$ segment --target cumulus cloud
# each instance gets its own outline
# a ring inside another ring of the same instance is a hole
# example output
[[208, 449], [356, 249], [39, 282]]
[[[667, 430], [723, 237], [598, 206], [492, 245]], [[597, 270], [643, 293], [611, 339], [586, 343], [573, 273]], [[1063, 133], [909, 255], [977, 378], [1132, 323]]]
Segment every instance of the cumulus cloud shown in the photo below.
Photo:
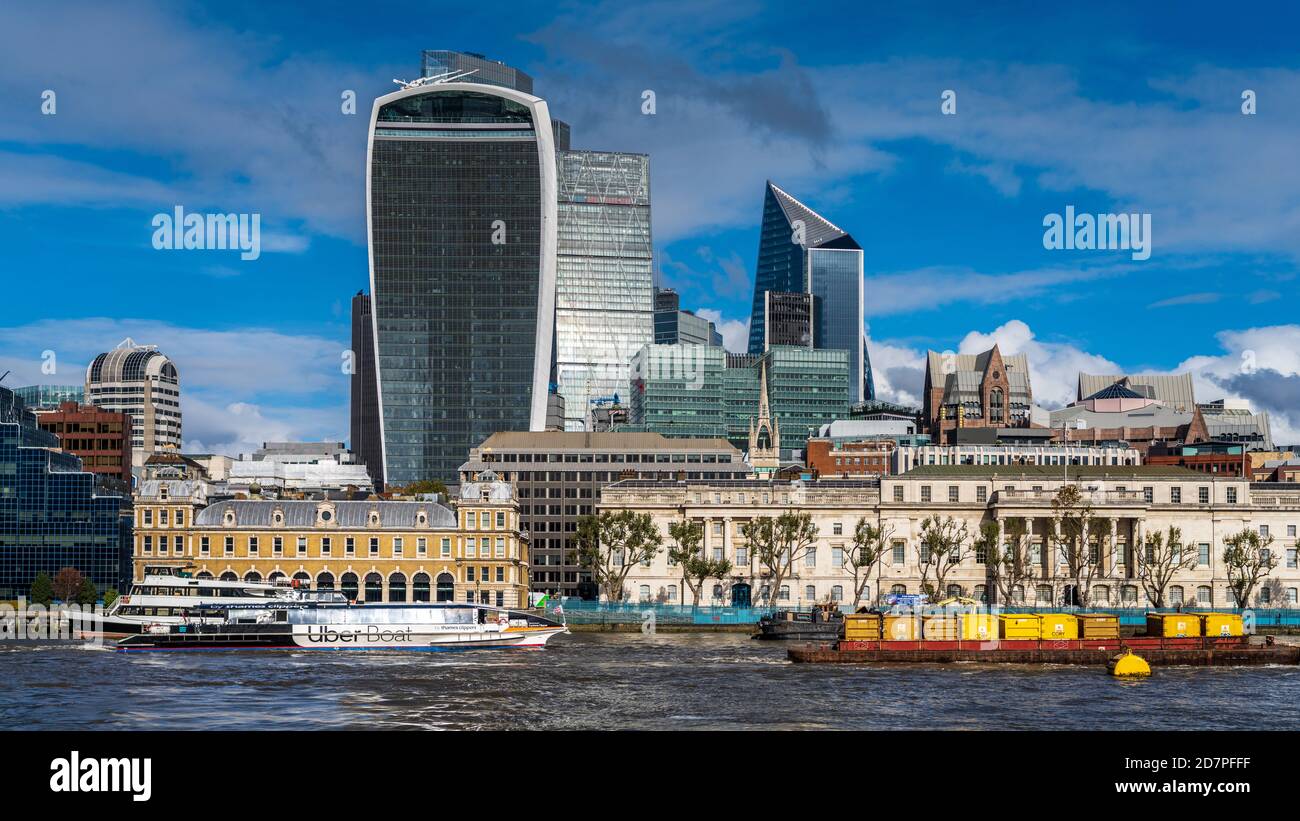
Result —
[[720, 311], [712, 309], [701, 309], [694, 312], [699, 316], [714, 323], [723, 339], [723, 347], [730, 352], [741, 353], [748, 351], [749, 333], [749, 317], [742, 320], [734, 319], [724, 319]]
[[973, 331], [967, 334], [960, 343], [958, 352], [965, 354], [978, 353], [990, 348], [996, 343], [1003, 354], [1025, 354], [1030, 366], [1031, 386], [1036, 404], [1049, 408], [1062, 407], [1077, 398], [1078, 372], [1099, 373], [1120, 372], [1120, 366], [1105, 357], [1088, 353], [1072, 344], [1040, 341], [1027, 324], [1020, 320], [1012, 320], [987, 333]]

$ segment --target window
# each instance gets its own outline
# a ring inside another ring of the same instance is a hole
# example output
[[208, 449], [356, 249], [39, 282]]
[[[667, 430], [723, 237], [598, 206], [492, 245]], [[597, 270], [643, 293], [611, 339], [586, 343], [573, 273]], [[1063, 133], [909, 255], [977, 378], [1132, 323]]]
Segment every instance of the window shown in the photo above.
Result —
[[504, 567], [498, 565], [495, 570], [495, 582], [501, 583], [505, 581], [504, 574]]
[[1297, 594], [1298, 593], [1297, 588], [1293, 587], [1286, 590], [1286, 603], [1289, 605], [1294, 605], [1298, 603]]
[[466, 566], [466, 582], [474, 582], [476, 578], [475, 566], [469, 565], [471, 566]]
[[185, 517], [184, 513], [185, 513], [184, 509], [177, 509], [175, 512], [175, 523], [177, 527], [183, 527], [184, 525]]
[[742, 546], [736, 548], [736, 563], [741, 566], [748, 566], [748, 554], [747, 547]]
[[320, 552], [322, 556], [327, 556], [331, 555], [332, 549], [332, 537], [321, 537], [321, 545]]
[[904, 489], [901, 484], [896, 484], [893, 488], [893, 498], [894, 502], [904, 502]]
[[505, 515], [504, 511], [498, 511], [496, 514], [496, 529], [504, 529], [506, 525], [505, 524]]
[[233, 556], [234, 552], [234, 536], [226, 536], [224, 543], [224, 554], [227, 556]]
[[259, 540], [257, 536], [250, 536], [248, 542], [248, 554], [251, 556], [257, 556], [259, 553]]
[[832, 526], [832, 535], [843, 535], [843, 524], [840, 522], [834, 522]]
[[959, 486], [953, 485], [948, 487], [948, 501], [951, 503], [955, 503], [959, 501]]
[[789, 585], [782, 585], [779, 590], [778, 599], [782, 601], [789, 601], [791, 593]]
[[834, 585], [831, 589], [831, 602], [841, 602], [843, 599], [843, 587], [840, 585]]
[[273, 556], [281, 556], [283, 553], [283, 538], [278, 536], [273, 538]]
[[982, 503], [987, 503], [988, 497], [988, 487], [981, 485], [976, 488], [976, 494], [977, 502]]
[[1212, 588], [1207, 585], [1202, 585], [1197, 588], [1197, 603], [1200, 605], [1212, 605]]
[[806, 568], [816, 568], [817, 551], [815, 547], [809, 547], [805, 554], [805, 561], [804, 563]]
[[1203, 566], [1209, 566], [1210, 562], [1210, 544], [1206, 543], [1200, 543], [1198, 546], [1198, 565]]
[[210, 544], [208, 536], [202, 536], [200, 539], [200, 554], [206, 556], [210, 554]]
[[379, 537], [371, 537], [369, 540], [369, 556], [377, 556], [379, 552]]
[[1208, 486], [1200, 486], [1198, 489], [1198, 499], [1200, 504], [1209, 504], [1210, 500], [1210, 491]]
[[1297, 530], [1296, 525], [1292, 524], [1287, 526], [1286, 534], [1288, 538], [1295, 538], [1297, 534]]
[[153, 549], [152, 542], [152, 536], [147, 535], [143, 537], [143, 550], [145, 554], [152, 554]]
[[1297, 568], [1297, 548], [1290, 548], [1286, 550], [1286, 567], [1292, 569]]
[[905, 563], [905, 542], [899, 540], [895, 540], [892, 546], [892, 564], [901, 565]]
[[844, 562], [844, 552], [842, 546], [833, 546], [831, 555], [833, 568], [839, 568], [843, 566]]
[[355, 541], [354, 537], [345, 537], [345, 555], [351, 556], [355, 554]]
[[392, 555], [396, 557], [403, 555], [403, 541], [402, 537], [394, 537], [392, 541]]
[[1226, 500], [1228, 504], [1237, 504], [1237, 487], [1226, 487]]
[[1262, 604], [1271, 604], [1272, 589], [1266, 586], [1260, 589], [1259, 595], [1259, 599]]
[[1184, 599], [1184, 588], [1179, 585], [1172, 585], [1169, 590], [1169, 603], [1173, 606], [1178, 606], [1182, 604]]
[[443, 537], [441, 540], [440, 551], [442, 557], [450, 557], [451, 553], [451, 541], [450, 537]]
[[464, 553], [465, 557], [473, 558], [477, 556], [477, 540], [472, 537], [466, 539], [465, 544], [465, 551]]
[[975, 550], [975, 562], [978, 564], [986, 564], [988, 557], [987, 545], [980, 544]]
[[153, 522], [152, 509], [147, 508], [143, 510], [143, 524], [146, 526], [152, 526]]
[[639, 588], [639, 598], [641, 602], [646, 603], [651, 601], [651, 590], [649, 585], [643, 584]]
[[305, 555], [307, 547], [307, 537], [298, 537], [296, 541], [296, 550], [295, 555], [300, 556]]
[[1265, 524], [1259, 526], [1259, 535], [1263, 538], [1267, 538], [1269, 535], [1269, 526]]
[[1181, 503], [1181, 487], [1175, 486], [1170, 488], [1170, 502], [1176, 504]]
[[425, 556], [427, 553], [427, 539], [424, 537], [417, 537], [417, 556]]
[[805, 585], [804, 598], [809, 601], [816, 601], [816, 589], [814, 585]]
[[678, 593], [676, 585], [671, 584], [666, 587], [666, 598], [667, 602], [672, 603], [676, 602]]
[[1153, 503], [1154, 495], [1154, 491], [1153, 487], [1148, 486], [1143, 488], [1143, 493], [1144, 501], [1148, 504]]
[[906, 595], [907, 590], [905, 585], [901, 584], [896, 584], [891, 587], [891, 595]]
[[168, 525], [169, 518], [168, 513], [169, 513], [168, 509], [159, 509], [159, 526], [164, 527]]
[[931, 488], [927, 485], [923, 485], [921, 488], [921, 501], [924, 503], [929, 503], [931, 500]]
[[505, 538], [500, 536], [496, 538], [495, 549], [495, 558], [505, 558]]

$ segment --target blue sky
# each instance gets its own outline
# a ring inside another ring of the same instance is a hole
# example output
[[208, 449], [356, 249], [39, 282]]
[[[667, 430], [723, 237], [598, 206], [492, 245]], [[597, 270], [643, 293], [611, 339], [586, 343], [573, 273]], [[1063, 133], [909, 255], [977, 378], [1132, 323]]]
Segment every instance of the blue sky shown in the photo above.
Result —
[[[1069, 401], [1078, 371], [1193, 371], [1201, 400], [1228, 397], [1271, 412], [1278, 441], [1300, 443], [1300, 330], [1293, 315], [1300, 250], [1300, 80], [1293, 37], [1300, 14], [1281, 5], [1222, 11], [1213, 4], [1144, 5], [1089, 3], [1063, 9], [1011, 2], [977, 13], [957, 4], [911, 4], [903, 11], [821, 2], [817, 16], [801, 5], [742, 2], [516, 4], [314, 3], [305, 11], [283, 3], [47, 4], [0, 12], [0, 267], [0, 371], [14, 370], [4, 384], [79, 383], [90, 358], [129, 335], [173, 355], [182, 373], [187, 444], [196, 449], [240, 452], [267, 438], [347, 438], [347, 381], [339, 362], [349, 344], [348, 299], [367, 283], [363, 203], [365, 120], [372, 99], [417, 73], [421, 48], [478, 51], [529, 70], [555, 115], [572, 123], [574, 147], [648, 152], [659, 280], [721, 325], [731, 346], [743, 345], [765, 180], [769, 178], [855, 236], [866, 250], [868, 327], [880, 394], [903, 401], [919, 399], [924, 350], [978, 350], [992, 342], [1029, 355], [1036, 399], [1051, 407]], [[226, 251], [155, 251], [150, 219], [178, 204], [192, 211], [261, 213], [264, 253], [253, 262]], [[1084, 213], [1151, 213], [1152, 258], [1139, 262], [1123, 251], [1044, 250], [1042, 218], [1069, 205]], [[939, 111], [944, 89], [957, 92], [957, 114]], [[358, 114], [342, 114], [340, 94], [355, 90]], [[1242, 90], [1256, 92], [1257, 114], [1241, 113]], [[40, 113], [45, 89], [56, 92], [56, 114]], [[640, 112], [646, 89], [656, 92], [656, 114]], [[56, 354], [57, 372], [41, 373], [46, 350]]]

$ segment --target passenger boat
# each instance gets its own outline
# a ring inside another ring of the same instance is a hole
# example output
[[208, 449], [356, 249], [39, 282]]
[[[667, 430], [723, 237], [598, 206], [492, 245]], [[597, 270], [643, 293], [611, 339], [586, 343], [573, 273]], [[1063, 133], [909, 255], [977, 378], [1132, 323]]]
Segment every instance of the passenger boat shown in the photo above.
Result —
[[142, 580], [132, 584], [129, 593], [120, 596], [100, 618], [86, 612], [69, 614], [77, 631], [84, 635], [119, 637], [140, 633], [158, 625], [175, 625], [199, 622], [198, 611], [209, 606], [229, 604], [261, 604], [275, 600], [302, 600], [313, 599], [345, 601], [342, 594], [331, 591], [312, 591], [288, 579], [267, 582], [233, 581], [193, 578], [188, 568], [171, 566], [146, 566]]
[[569, 631], [566, 625], [532, 612], [470, 603], [355, 604], [346, 602], [285, 600], [258, 604], [226, 604], [200, 609], [194, 622], [155, 626], [148, 631], [125, 637], [116, 644], [118, 650], [252, 649], [395, 650], [455, 650], [489, 648], [542, 648], [552, 636]]

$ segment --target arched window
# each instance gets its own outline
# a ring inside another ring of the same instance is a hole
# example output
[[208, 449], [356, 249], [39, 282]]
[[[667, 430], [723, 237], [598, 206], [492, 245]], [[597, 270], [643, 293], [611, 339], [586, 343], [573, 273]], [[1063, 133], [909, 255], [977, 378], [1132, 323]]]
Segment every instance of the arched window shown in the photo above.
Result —
[[287, 576], [282, 572], [277, 570], [272, 572], [268, 577], [268, 581], [272, 583], [278, 583], [283, 581]]
[[383, 598], [383, 580], [379, 573], [375, 572], [370, 572], [365, 578], [365, 602], [380, 602]]
[[311, 578], [309, 574], [304, 571], [294, 573], [293, 580], [297, 582], [300, 587], [309, 587], [311, 582]]
[[261, 574], [254, 570], [249, 570], [244, 577], [244, 581], [250, 583], [259, 583], [263, 580]]
[[644, 584], [639, 586], [639, 597], [641, 602], [651, 602], [651, 589], [649, 585]]
[[1023, 585], [1016, 584], [1011, 588], [1011, 599], [1013, 604], [1025, 604], [1025, 589]]
[[1266, 586], [1261, 588], [1259, 592], [1259, 599], [1261, 603], [1266, 605], [1271, 603], [1272, 597], [1272, 589]]
[[358, 578], [356, 574], [351, 572], [346, 572], [341, 578], [341, 589], [345, 596], [350, 601], [355, 601], [358, 597]]
[[405, 575], [399, 572], [394, 572], [389, 577], [388, 583], [389, 587], [389, 602], [406, 602], [406, 579]]
[[1123, 606], [1134, 607], [1138, 605], [1138, 592], [1136, 586], [1132, 585], [1124, 585], [1121, 589], [1122, 602]]
[[840, 585], [833, 585], [831, 591], [831, 601], [837, 603], [843, 601], [843, 587]]
[[960, 597], [963, 591], [960, 585], [956, 584], [949, 584], [947, 587], [947, 596], [951, 598]]
[[1286, 595], [1286, 605], [1291, 606], [1297, 604], [1297, 599], [1298, 589], [1294, 587], [1290, 588], [1287, 588]]
[[225, 581], [232, 581], [230, 582], [238, 581], [237, 575], [232, 571], [226, 571], [221, 574], [220, 580]]
[[430, 578], [427, 573], [420, 572], [415, 575], [413, 579], [412, 590], [412, 602], [430, 602]]
[[1110, 598], [1110, 588], [1106, 585], [1098, 585], [1092, 588], [1092, 603], [1095, 605], [1104, 605], [1109, 604]]
[[1052, 604], [1053, 600], [1053, 593], [1051, 585], [1038, 585], [1036, 588], [1036, 604]]
[[1184, 599], [1184, 588], [1180, 585], [1174, 585], [1170, 587], [1168, 599], [1170, 604], [1174, 606], [1181, 605]]
[[778, 595], [779, 600], [784, 601], [789, 601], [791, 592], [789, 585], [781, 585]]
[[981, 603], [987, 603], [987, 590], [986, 585], [980, 584], [974, 586], [974, 598]]
[[1000, 387], [996, 387], [991, 390], [989, 397], [989, 420], [995, 422], [1004, 421], [1005, 413], [1004, 393]]
[[455, 581], [452, 575], [444, 572], [437, 577], [436, 588], [436, 600], [439, 602], [447, 602], [454, 601], [454, 589]]
[[1203, 585], [1197, 587], [1197, 605], [1212, 605], [1213, 598], [1212, 595], [1212, 588], [1207, 585]]
[[816, 589], [814, 585], [805, 585], [804, 598], [810, 601], [816, 601]]
[[906, 595], [907, 591], [906, 585], [902, 584], [894, 584], [891, 588], [891, 594], [896, 595]]
[[335, 585], [335, 580], [334, 575], [326, 571], [319, 574], [316, 581], [317, 590], [333, 590]]

